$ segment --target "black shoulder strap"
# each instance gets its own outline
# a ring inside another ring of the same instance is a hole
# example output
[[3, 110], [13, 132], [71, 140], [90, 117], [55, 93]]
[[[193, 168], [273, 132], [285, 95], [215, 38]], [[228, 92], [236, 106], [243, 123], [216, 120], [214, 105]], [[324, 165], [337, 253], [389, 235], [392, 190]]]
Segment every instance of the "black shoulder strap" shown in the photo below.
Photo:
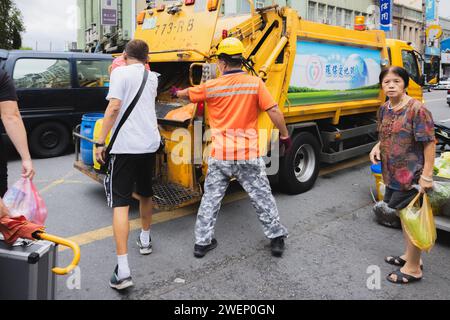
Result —
[[149, 74], [148, 70], [145, 70], [143, 80], [140, 87], [139, 91], [130, 105], [127, 109], [120, 121], [114, 133], [106, 150], [106, 154], [109, 154], [111, 151], [114, 143], [117, 137], [120, 130], [127, 120], [140, 99], [147, 82]]

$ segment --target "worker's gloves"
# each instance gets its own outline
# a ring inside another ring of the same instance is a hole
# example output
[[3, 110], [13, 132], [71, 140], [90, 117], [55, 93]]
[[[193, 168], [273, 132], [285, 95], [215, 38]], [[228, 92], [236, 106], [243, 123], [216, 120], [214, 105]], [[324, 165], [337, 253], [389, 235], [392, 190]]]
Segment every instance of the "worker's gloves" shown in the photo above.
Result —
[[178, 98], [177, 94], [181, 89], [177, 87], [173, 86], [172, 87], [169, 91], [170, 94], [172, 98]]
[[281, 154], [282, 156], [289, 152], [292, 147], [292, 140], [290, 136], [286, 138], [284, 138], [280, 137], [280, 142]]

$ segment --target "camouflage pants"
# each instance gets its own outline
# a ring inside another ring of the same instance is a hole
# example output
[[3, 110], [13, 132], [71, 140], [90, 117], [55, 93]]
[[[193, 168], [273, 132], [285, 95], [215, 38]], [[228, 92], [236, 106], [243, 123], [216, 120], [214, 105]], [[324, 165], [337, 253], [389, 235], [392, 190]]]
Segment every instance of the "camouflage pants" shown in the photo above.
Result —
[[265, 164], [263, 158], [245, 161], [223, 161], [212, 158], [210, 158], [208, 163], [209, 167], [204, 187], [205, 190], [197, 217], [195, 232], [196, 244], [201, 245], [209, 245], [214, 235], [214, 228], [223, 197], [224, 197], [231, 178], [235, 177], [250, 197], [253, 206], [256, 210], [258, 218], [262, 224], [265, 235], [270, 239], [288, 235], [288, 231], [280, 222], [278, 211], [265, 170]]

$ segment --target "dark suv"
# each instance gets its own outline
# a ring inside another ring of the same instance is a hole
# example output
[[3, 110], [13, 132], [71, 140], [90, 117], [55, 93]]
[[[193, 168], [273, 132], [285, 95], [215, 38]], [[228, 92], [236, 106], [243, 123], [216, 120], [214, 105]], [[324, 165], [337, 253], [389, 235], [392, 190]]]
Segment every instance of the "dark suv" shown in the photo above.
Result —
[[6, 51], [0, 49], [0, 68], [5, 69], [14, 81], [19, 99], [19, 106], [29, 137], [30, 149], [34, 156], [45, 158], [59, 156], [65, 153], [72, 142], [71, 132], [75, 126], [80, 123], [83, 114], [95, 112], [104, 112], [107, 105], [106, 97], [109, 85], [109, 76], [108, 69], [113, 59], [111, 55], [62, 52]]

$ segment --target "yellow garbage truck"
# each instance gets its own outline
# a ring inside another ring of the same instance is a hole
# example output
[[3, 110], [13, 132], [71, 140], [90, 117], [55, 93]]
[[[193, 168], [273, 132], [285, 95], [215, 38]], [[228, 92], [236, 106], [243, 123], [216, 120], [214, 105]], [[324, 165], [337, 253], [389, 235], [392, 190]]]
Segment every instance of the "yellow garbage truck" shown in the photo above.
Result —
[[[277, 142], [278, 137], [268, 116], [264, 112], [259, 115], [260, 149], [266, 160], [269, 174], [288, 194], [299, 194], [312, 188], [318, 176], [320, 163], [331, 164], [368, 153], [377, 141], [376, 112], [386, 99], [379, 87], [378, 80], [382, 68], [391, 65], [405, 67], [411, 78], [408, 94], [422, 101], [423, 76], [418, 62], [419, 55], [407, 42], [386, 39], [384, 31], [368, 30], [359, 22], [356, 30], [306, 21], [292, 8], [273, 5], [255, 10], [252, 1], [248, 1], [248, 13], [237, 13], [227, 6], [234, 1], [206, 0], [186, 0], [181, 1], [156, 1], [156, 5], [138, 14], [135, 38], [146, 41], [150, 47], [150, 64], [152, 71], [159, 73], [159, 88], [156, 108], [161, 134], [165, 143], [165, 149], [158, 157], [155, 175], [155, 201], [158, 208], [171, 209], [198, 202], [202, 194], [202, 183], [206, 174], [210, 140], [208, 132], [208, 107], [206, 103], [192, 104], [188, 101], [171, 98], [170, 88], [174, 86], [184, 88], [197, 85], [219, 76], [217, 69], [215, 52], [221, 40], [230, 36], [239, 38], [245, 45], [246, 70], [262, 78], [283, 113], [293, 139], [293, 148], [281, 157], [278, 153]], [[81, 162], [78, 155], [74, 167], [100, 182], [103, 178], [95, 169]]]

